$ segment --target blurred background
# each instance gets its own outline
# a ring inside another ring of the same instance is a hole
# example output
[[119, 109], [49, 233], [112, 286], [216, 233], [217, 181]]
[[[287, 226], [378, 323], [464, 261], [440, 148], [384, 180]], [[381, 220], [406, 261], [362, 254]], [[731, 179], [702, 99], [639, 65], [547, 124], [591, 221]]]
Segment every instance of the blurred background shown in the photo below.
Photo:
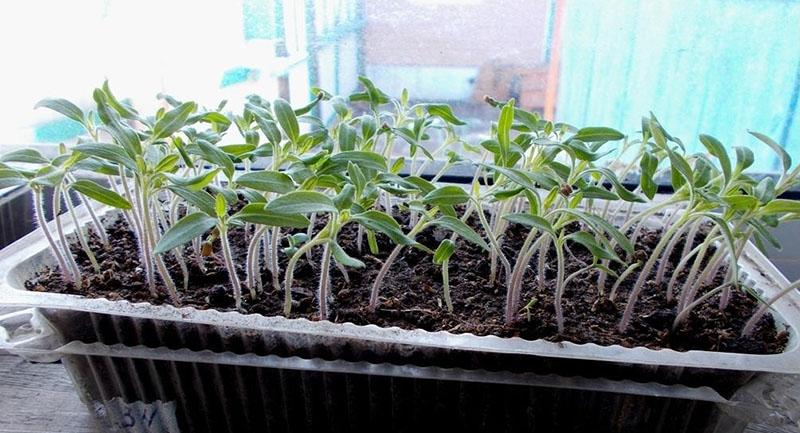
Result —
[[[653, 111], [672, 134], [682, 138], [692, 150], [701, 150], [696, 137], [701, 132], [713, 134], [728, 146], [749, 146], [757, 153], [755, 171], [772, 172], [778, 168], [776, 157], [746, 132], [748, 128], [768, 134], [800, 159], [800, 0], [706, 0], [697, 2], [656, 0], [212, 0], [37, 0], [15, 3], [0, 15], [3, 65], [0, 69], [0, 149], [75, 140], [81, 127], [46, 110], [33, 110], [33, 105], [43, 97], [64, 97], [87, 109], [91, 104], [91, 91], [107, 78], [116, 94], [146, 112], [153, 112], [162, 104], [155, 97], [159, 91], [213, 107], [224, 98], [235, 108], [251, 92], [270, 98], [281, 96], [298, 105], [310, 100], [310, 87], [318, 86], [336, 94], [348, 94], [357, 89], [357, 75], [365, 74], [392, 97], [408, 87], [413, 101], [442, 101], [452, 104], [457, 115], [470, 122], [472, 130], [461, 131], [469, 141], [477, 141], [498, 113], [482, 102], [484, 94], [500, 99], [515, 97], [521, 106], [541, 112], [546, 118], [581, 126], [605, 124], [631, 134], [639, 129], [641, 116]], [[332, 115], [332, 109], [323, 106], [317, 114], [324, 119]]]

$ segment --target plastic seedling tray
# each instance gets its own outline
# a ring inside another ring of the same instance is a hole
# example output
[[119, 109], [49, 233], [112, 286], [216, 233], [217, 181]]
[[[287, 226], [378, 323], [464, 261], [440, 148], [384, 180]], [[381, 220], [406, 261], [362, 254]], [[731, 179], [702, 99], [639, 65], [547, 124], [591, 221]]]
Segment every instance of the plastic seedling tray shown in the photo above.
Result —
[[[73, 295], [24, 291], [24, 282], [48, 261], [46, 240], [36, 231], [0, 252], [0, 299], [3, 304], [37, 308], [61, 344], [77, 341], [113, 345], [159, 347], [243, 354], [293, 356], [357, 362], [396, 363], [453, 368], [500, 370], [541, 374], [577, 375], [612, 379], [712, 387], [724, 396], [729, 396], [759, 373], [800, 373], [800, 353], [795, 330], [800, 329], [800, 294], [791, 293], [774, 304], [776, 327], [791, 329], [788, 346], [782, 354], [757, 355], [700, 351], [653, 350], [642, 347], [632, 348], [509, 338], [355, 325], [243, 314], [101, 299], [89, 299]], [[753, 245], [745, 249], [741, 262], [743, 272], [751, 285], [768, 297], [789, 282]]]

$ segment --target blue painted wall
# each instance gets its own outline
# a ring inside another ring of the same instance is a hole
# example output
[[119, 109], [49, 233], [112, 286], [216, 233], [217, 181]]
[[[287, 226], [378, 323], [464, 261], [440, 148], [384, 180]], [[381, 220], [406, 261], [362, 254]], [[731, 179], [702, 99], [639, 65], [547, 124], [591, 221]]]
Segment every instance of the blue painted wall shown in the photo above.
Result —
[[609, 125], [630, 133], [640, 129], [640, 117], [652, 110], [670, 133], [681, 138], [696, 152], [702, 148], [696, 137], [701, 132], [713, 135], [729, 146], [750, 146], [758, 156], [753, 170], [774, 171], [778, 166], [776, 158], [745, 131], [751, 129], [765, 133], [783, 144], [800, 164], [800, 109], [797, 105], [800, 82], [800, 0], [714, 0], [692, 1], [614, 0], [594, 1], [567, 0], [564, 18], [562, 56], [557, 113], [557, 119], [579, 125]]

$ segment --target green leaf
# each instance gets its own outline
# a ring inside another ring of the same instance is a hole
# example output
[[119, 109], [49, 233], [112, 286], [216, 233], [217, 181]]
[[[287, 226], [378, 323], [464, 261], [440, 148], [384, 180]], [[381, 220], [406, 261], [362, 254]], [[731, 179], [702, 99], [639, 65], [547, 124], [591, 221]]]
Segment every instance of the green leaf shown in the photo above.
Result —
[[359, 167], [351, 162], [348, 162], [348, 166], [347, 171], [349, 176], [352, 183], [356, 189], [356, 196], [360, 197], [366, 186], [367, 181], [365, 176]]
[[310, 224], [309, 219], [301, 214], [291, 214], [277, 213], [266, 209], [264, 203], [250, 203], [242, 208], [242, 209], [230, 217], [233, 220], [239, 220], [250, 223], [276, 227], [307, 228]]
[[452, 185], [441, 187], [430, 192], [423, 197], [423, 201], [424, 203], [436, 206], [445, 205], [454, 205], [464, 203], [469, 201], [469, 195], [460, 187]]
[[587, 186], [583, 187], [579, 190], [583, 197], [587, 199], [593, 199], [612, 200], [610, 201], [618, 200], [620, 197], [616, 194], [604, 188], [592, 185]]
[[163, 157], [155, 167], [154, 170], [157, 174], [158, 173], [172, 172], [176, 167], [181, 157], [177, 154], [170, 154]]
[[81, 124], [85, 124], [85, 116], [81, 109], [71, 102], [64, 99], [53, 99], [47, 98], [39, 101], [34, 107], [35, 109], [41, 107], [48, 108], [61, 114]]
[[273, 192], [283, 194], [290, 192], [294, 189], [294, 183], [290, 177], [282, 172], [263, 170], [243, 174], [236, 179], [237, 184], [263, 192]]
[[735, 210], [743, 211], [747, 211], [755, 209], [759, 205], [759, 201], [756, 197], [747, 195], [729, 195], [727, 196], [721, 196], [722, 200]]
[[186, 178], [178, 175], [166, 173], [165, 175], [173, 184], [184, 187], [192, 191], [197, 191], [202, 189], [212, 182], [221, 169], [216, 169], [202, 173], [198, 175]]
[[339, 147], [341, 151], [351, 151], [356, 148], [356, 144], [357, 134], [355, 129], [349, 125], [345, 123], [341, 123], [338, 128], [338, 139]]
[[614, 129], [606, 127], [588, 127], [579, 129], [575, 135], [569, 140], [579, 140], [586, 143], [593, 142], [597, 142], [616, 141], [624, 138], [624, 134]]
[[337, 263], [347, 267], [356, 268], [360, 269], [365, 267], [365, 263], [348, 255], [336, 241], [332, 240], [329, 243], [331, 250], [333, 256]]
[[91, 156], [114, 163], [124, 166], [124, 167], [132, 170], [136, 170], [137, 166], [134, 160], [128, 156], [125, 150], [119, 145], [107, 143], [83, 143], [74, 147], [74, 150], [86, 155]]
[[550, 222], [544, 218], [539, 216], [526, 213], [514, 213], [503, 215], [503, 218], [511, 222], [531, 227], [539, 230], [550, 235], [552, 238], [556, 238], [557, 236]]
[[138, 112], [134, 109], [128, 105], [121, 102], [115, 97], [111, 91], [107, 80], [105, 80], [103, 84], [102, 89], [105, 94], [107, 98], [107, 103], [122, 117], [126, 119], [135, 120], [139, 120]]
[[579, 243], [589, 250], [592, 255], [598, 260], [603, 259], [613, 260], [622, 263], [622, 262], [616, 254], [609, 250], [604, 248], [599, 244], [598, 244], [593, 236], [586, 232], [575, 232], [565, 237], [565, 239]]
[[268, 140], [273, 146], [279, 145], [282, 138], [281, 133], [274, 121], [267, 119], [263, 117], [256, 117], [256, 122], [257, 124]]
[[184, 217], [167, 230], [156, 246], [153, 252], [157, 254], [161, 254], [183, 245], [195, 238], [204, 234], [209, 230], [216, 225], [216, 219], [201, 212], [195, 212]]
[[374, 117], [369, 115], [364, 115], [359, 118], [361, 128], [362, 138], [366, 141], [372, 138], [376, 134], [377, 130], [377, 125]]
[[783, 199], [776, 199], [771, 201], [762, 207], [761, 210], [764, 214], [797, 213], [800, 213], [800, 201], [795, 200]]
[[33, 149], [19, 149], [0, 155], [0, 162], [10, 162], [31, 163], [38, 164], [46, 163], [50, 162], [37, 151]]
[[387, 214], [374, 210], [370, 210], [365, 212], [351, 215], [351, 219], [361, 225], [370, 230], [380, 232], [386, 235], [397, 245], [411, 245], [415, 242], [405, 235], [396, 220]]
[[673, 185], [676, 190], [683, 185], [683, 182], [689, 183], [690, 185], [694, 185], [693, 175], [693, 171], [685, 158], [674, 151], [667, 148], [667, 153], [670, 160], [670, 164], [671, 168]]
[[229, 179], [232, 178], [235, 171], [234, 163], [228, 155], [218, 147], [210, 143], [205, 140], [199, 139], [196, 144], [201, 156], [207, 161], [212, 163], [221, 168], [223, 172]]
[[490, 251], [490, 247], [478, 233], [465, 223], [456, 217], [444, 215], [446, 216], [441, 216], [433, 221], [432, 224], [445, 228], [457, 234], [466, 240], [474, 244], [487, 251]]
[[702, 143], [710, 154], [717, 158], [720, 164], [726, 183], [730, 181], [731, 177], [731, 162], [726, 150], [722, 143], [712, 136], [700, 133], [699, 138]]
[[23, 185], [27, 183], [27, 179], [19, 172], [16, 170], [4, 168], [0, 168], [0, 189], [14, 186]]
[[296, 115], [290, 104], [283, 99], [279, 98], [273, 102], [273, 108], [276, 120], [277, 120], [283, 131], [292, 143], [296, 143], [299, 136], [299, 127]]
[[734, 149], [735, 150], [737, 163], [736, 168], [736, 172], [740, 173], [750, 167], [754, 162], [754, 155], [752, 151], [748, 148], [739, 146], [735, 146]]
[[257, 148], [256, 144], [246, 144], [234, 144], [222, 145], [218, 146], [220, 150], [227, 154], [231, 155], [238, 159], [248, 156], [252, 152]]
[[630, 202], [638, 202], [643, 203], [646, 201], [638, 195], [628, 190], [611, 170], [601, 167], [593, 167], [583, 171], [580, 176], [589, 173], [596, 173], [602, 175], [604, 179], [610, 182], [613, 186], [616, 193], [622, 200]]
[[224, 218], [227, 214], [227, 204], [225, 199], [222, 194], [217, 194], [215, 197], [215, 212], [216, 216], [220, 219]]
[[510, 149], [510, 132], [514, 116], [514, 99], [510, 99], [502, 108], [498, 122], [497, 129], [497, 139], [499, 146], [501, 160], [504, 165], [508, 165]]
[[120, 209], [131, 209], [132, 207], [131, 203], [119, 194], [96, 183], [87, 179], [80, 179], [69, 186], [84, 195], [104, 204]]
[[782, 146], [767, 136], [758, 132], [748, 130], [749, 133], [761, 141], [773, 150], [777, 155], [781, 161], [784, 172], [788, 171], [792, 164], [792, 158], [785, 150]]
[[344, 151], [331, 156], [329, 160], [332, 165], [336, 167], [336, 171], [344, 170], [349, 162], [355, 164], [362, 169], [370, 169], [378, 171], [386, 171], [386, 159], [378, 153], [365, 151]]
[[266, 209], [275, 213], [292, 214], [325, 213], [336, 213], [337, 209], [331, 199], [327, 196], [321, 193], [312, 191], [294, 191], [276, 198], [267, 204]]
[[137, 132], [116, 120], [109, 120], [107, 129], [115, 142], [123, 146], [130, 156], [133, 157], [142, 153], [141, 141]]
[[657, 170], [658, 164], [659, 163], [658, 158], [649, 153], [643, 153], [640, 162], [640, 186], [645, 195], [652, 200], [656, 193], [658, 188], [657, 184], [655, 183], [654, 176]]
[[166, 188], [185, 200], [188, 203], [194, 206], [205, 213], [210, 216], [216, 215], [215, 206], [215, 198], [207, 192], [203, 190], [193, 190], [175, 185], [171, 185]]
[[546, 174], [530, 172], [508, 167], [504, 167], [493, 165], [484, 165], [487, 167], [503, 175], [513, 182], [521, 186], [530, 190], [534, 190], [538, 188], [550, 189], [558, 185], [558, 183]]
[[366, 92], [362, 94], [354, 94], [350, 96], [350, 101], [360, 101], [367, 100], [374, 111], [378, 106], [389, 102], [389, 97], [374, 85], [372, 81], [363, 76], [359, 76], [358, 79], [361, 84], [366, 88]]
[[407, 182], [413, 185], [423, 194], [427, 194], [436, 189], [436, 186], [430, 182], [418, 176], [408, 176], [403, 179]]
[[447, 260], [454, 254], [456, 247], [455, 243], [448, 239], [444, 239], [439, 245], [435, 251], [433, 255], [433, 262], [438, 265], [442, 265], [445, 260]]
[[768, 203], [776, 198], [775, 180], [769, 176], [764, 178], [758, 183], [754, 189], [754, 195], [763, 203]]
[[154, 125], [151, 139], [156, 140], [167, 137], [171, 135], [183, 127], [191, 113], [196, 110], [196, 104], [193, 102], [186, 102], [167, 112]]
[[461, 120], [454, 115], [450, 106], [446, 104], [425, 104], [425, 108], [430, 115], [440, 118], [446, 122], [455, 125], [465, 125], [466, 123]]
[[34, 184], [54, 187], [62, 182], [65, 174], [65, 170], [61, 168], [57, 168], [53, 166], [45, 166], [36, 171], [35, 176], [30, 182]]
[[597, 233], [604, 232], [611, 236], [624, 251], [629, 254], [633, 253], [634, 249], [633, 245], [628, 238], [615, 227], [605, 220], [596, 215], [587, 213], [576, 209], [562, 208], [555, 211], [556, 212], [566, 213], [585, 222], [588, 225]]

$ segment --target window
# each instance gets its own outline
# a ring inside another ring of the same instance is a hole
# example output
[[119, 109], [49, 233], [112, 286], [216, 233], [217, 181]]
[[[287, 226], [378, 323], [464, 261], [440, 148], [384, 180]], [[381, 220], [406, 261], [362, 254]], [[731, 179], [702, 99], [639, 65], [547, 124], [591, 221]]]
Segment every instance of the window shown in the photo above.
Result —
[[[414, 100], [450, 102], [459, 116], [470, 120], [473, 130], [462, 131], [468, 140], [477, 141], [497, 113], [481, 101], [486, 93], [498, 99], [515, 98], [521, 106], [576, 125], [606, 125], [631, 133], [639, 129], [641, 116], [653, 111], [672, 134], [684, 139], [691, 149], [701, 151], [696, 136], [701, 132], [712, 134], [728, 146], [749, 146], [758, 156], [754, 170], [769, 172], [778, 168], [776, 157], [746, 133], [747, 128], [763, 132], [784, 145], [791, 154], [800, 155], [800, 44], [800, 0], [708, 0], [704, 2], [540, 0], [520, 1], [318, 0], [251, 0], [199, 2], [188, 0], [111, 0], [75, 1], [44, 0], [37, 2], [17, 2], [0, 17], [5, 60], [0, 82], [3, 128], [1, 147], [69, 141], [81, 132], [77, 126], [45, 110], [32, 109], [35, 101], [48, 96], [66, 97], [88, 108], [92, 89], [108, 78], [114, 91], [148, 112], [160, 104], [155, 95], [160, 92], [214, 106], [224, 98], [234, 105], [252, 92], [271, 98], [282, 96], [300, 105], [309, 99], [312, 85], [343, 95], [357, 89], [357, 75], [365, 74], [392, 96], [408, 87]], [[322, 117], [331, 115], [330, 108], [321, 108]]]

